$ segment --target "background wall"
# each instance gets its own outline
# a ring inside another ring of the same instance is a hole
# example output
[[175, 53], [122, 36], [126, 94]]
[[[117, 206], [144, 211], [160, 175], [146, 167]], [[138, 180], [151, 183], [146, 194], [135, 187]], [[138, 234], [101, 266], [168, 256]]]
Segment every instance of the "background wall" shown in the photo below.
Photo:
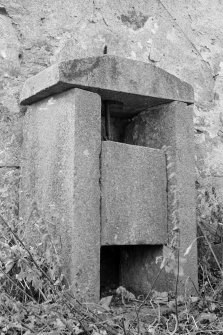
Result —
[[223, 201], [223, 19], [223, 0], [161, 0], [87, 0], [83, 1], [75, 0], [0, 0], [0, 185], [1, 203], [9, 204], [10, 210], [5, 210], [16, 212], [17, 190], [16, 181], [20, 158], [20, 147], [22, 143], [22, 128], [21, 123], [23, 110], [19, 108], [19, 95], [22, 85], [26, 79], [59, 60], [87, 56], [102, 54], [104, 45], [108, 45], [108, 53], [140, 60], [151, 63], [166, 70], [193, 85], [195, 92], [196, 105], [194, 112], [194, 124], [196, 144], [196, 158], [197, 180], [201, 186], [214, 185]]

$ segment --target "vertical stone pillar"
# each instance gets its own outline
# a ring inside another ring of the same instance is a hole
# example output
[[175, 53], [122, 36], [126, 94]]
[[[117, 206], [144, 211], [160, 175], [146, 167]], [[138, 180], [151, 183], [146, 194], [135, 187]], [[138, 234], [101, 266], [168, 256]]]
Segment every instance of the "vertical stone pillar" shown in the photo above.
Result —
[[[100, 176], [99, 159], [101, 148], [101, 98], [96, 94], [75, 88], [65, 92], [48, 97], [33, 104], [29, 107], [24, 119], [24, 141], [22, 159], [22, 175], [20, 205], [20, 215], [27, 221], [32, 210], [32, 203], [36, 202], [38, 208], [45, 219], [50, 221], [52, 213], [59, 217], [55, 228], [57, 237], [61, 239], [61, 255], [63, 264], [74, 293], [80, 292], [80, 296], [89, 300], [99, 300], [100, 260], [100, 193], [99, 180]], [[27, 222], [28, 237], [30, 241], [37, 238], [32, 222]]]
[[[139, 145], [157, 148], [161, 148], [165, 145], [171, 147], [175, 166], [176, 181], [178, 196], [180, 231], [181, 236], [180, 247], [181, 257], [187, 248], [196, 238], [196, 225], [195, 202], [195, 171], [194, 154], [193, 115], [193, 107], [181, 102], [172, 102], [172, 103], [151, 108], [135, 117], [127, 129], [126, 134], [126, 143]], [[184, 289], [185, 281], [189, 275], [197, 286], [198, 267], [197, 266], [197, 254], [196, 243], [194, 243], [192, 250], [188, 256], [188, 260], [184, 267], [184, 276], [180, 278], [181, 288]], [[169, 233], [171, 230], [171, 197], [168, 193], [168, 202], [169, 220], [168, 225]]]

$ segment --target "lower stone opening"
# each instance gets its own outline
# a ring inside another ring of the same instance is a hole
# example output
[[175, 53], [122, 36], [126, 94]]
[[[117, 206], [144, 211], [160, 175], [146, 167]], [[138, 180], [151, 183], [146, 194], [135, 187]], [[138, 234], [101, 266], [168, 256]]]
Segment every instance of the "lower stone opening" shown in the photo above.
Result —
[[121, 246], [103, 246], [101, 247], [100, 268], [100, 293], [101, 297], [103, 297], [108, 295], [112, 295], [117, 288], [119, 287], [120, 283], [120, 272]]
[[137, 296], [146, 296], [152, 287], [156, 290], [161, 292], [166, 290], [169, 286], [169, 280], [167, 275], [164, 270], [161, 274], [160, 271], [160, 262], [157, 262], [158, 258], [163, 256], [163, 245], [127, 245], [122, 248], [120, 259], [121, 268], [120, 275], [120, 281], [121, 285], [125, 287], [129, 291], [133, 293]]
[[120, 286], [124, 286], [128, 290], [138, 296], [140, 295], [145, 296], [150, 290], [152, 286], [156, 290], [161, 292], [173, 289], [172, 281], [172, 277], [164, 271], [160, 273], [160, 262], [157, 263], [157, 258], [163, 255], [163, 245], [123, 245], [121, 246], [101, 246], [101, 253], [100, 276], [100, 291], [101, 297], [115, 294], [116, 289]]

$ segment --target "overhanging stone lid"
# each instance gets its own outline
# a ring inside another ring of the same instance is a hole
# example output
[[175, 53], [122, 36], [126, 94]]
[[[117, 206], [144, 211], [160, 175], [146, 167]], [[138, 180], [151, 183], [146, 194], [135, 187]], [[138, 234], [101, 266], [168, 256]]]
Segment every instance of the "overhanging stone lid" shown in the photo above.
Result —
[[110, 55], [104, 55], [102, 56], [64, 61], [54, 65], [44, 70], [38, 74], [30, 78], [25, 83], [21, 95], [21, 105], [29, 105], [51, 95], [62, 92], [75, 87], [98, 93], [103, 100], [110, 100], [123, 103], [123, 109], [116, 111], [116, 114], [124, 114], [122, 116], [133, 115], [149, 107], [154, 106], [173, 101], [181, 101], [190, 104], [194, 102], [194, 94], [192, 86], [169, 73], [148, 63], [133, 60]]

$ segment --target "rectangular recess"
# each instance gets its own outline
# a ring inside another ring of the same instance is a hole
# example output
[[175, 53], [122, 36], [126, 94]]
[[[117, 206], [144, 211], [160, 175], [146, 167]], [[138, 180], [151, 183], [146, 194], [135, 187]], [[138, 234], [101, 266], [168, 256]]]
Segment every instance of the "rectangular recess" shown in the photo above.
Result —
[[101, 245], [138, 245], [145, 244], [149, 245], [164, 244], [167, 242], [167, 204], [166, 181], [166, 166], [165, 155], [162, 150], [114, 142], [110, 141], [102, 142], [101, 170]]

